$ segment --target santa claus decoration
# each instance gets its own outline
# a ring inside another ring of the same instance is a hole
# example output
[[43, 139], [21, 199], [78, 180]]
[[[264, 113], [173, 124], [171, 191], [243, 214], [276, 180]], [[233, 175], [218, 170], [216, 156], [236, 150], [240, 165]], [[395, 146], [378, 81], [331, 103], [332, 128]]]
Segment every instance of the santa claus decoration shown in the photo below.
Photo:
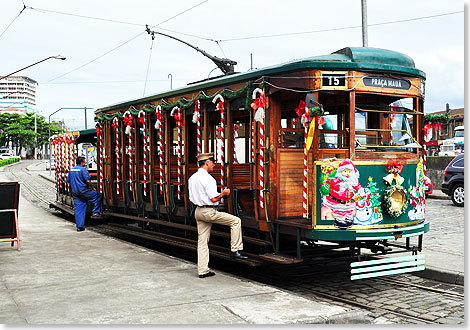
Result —
[[329, 189], [329, 194], [323, 198], [322, 202], [323, 206], [329, 208], [334, 219], [334, 225], [342, 230], [350, 227], [353, 225], [353, 221], [356, 211], [356, 200], [365, 193], [359, 182], [359, 173], [354, 164], [349, 158], [341, 162], [337, 168], [335, 177], [331, 179]]

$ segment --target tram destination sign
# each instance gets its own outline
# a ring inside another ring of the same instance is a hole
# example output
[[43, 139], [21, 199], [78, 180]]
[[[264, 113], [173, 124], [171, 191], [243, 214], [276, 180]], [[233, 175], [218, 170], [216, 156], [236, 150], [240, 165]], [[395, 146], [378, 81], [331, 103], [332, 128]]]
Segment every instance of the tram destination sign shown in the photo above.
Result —
[[383, 77], [376, 77], [368, 76], [363, 78], [363, 82], [365, 86], [372, 87], [389, 88], [394, 89], [409, 90], [411, 86], [411, 84], [409, 80], [403, 79], [389, 78]]
[[322, 72], [321, 78], [322, 88], [329, 89], [343, 89], [347, 87], [346, 73], [336, 72]]

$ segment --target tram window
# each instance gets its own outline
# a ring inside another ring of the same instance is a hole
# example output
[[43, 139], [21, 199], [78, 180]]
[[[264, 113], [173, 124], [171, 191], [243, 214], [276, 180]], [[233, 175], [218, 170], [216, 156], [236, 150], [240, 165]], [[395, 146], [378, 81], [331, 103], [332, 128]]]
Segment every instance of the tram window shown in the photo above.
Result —
[[413, 99], [407, 98], [391, 103], [389, 98], [377, 98], [362, 96], [363, 104], [356, 102], [355, 121], [356, 149], [367, 149], [373, 151], [394, 151], [392, 152], [404, 151], [413, 152], [418, 146], [412, 133], [413, 131], [409, 121], [413, 121], [414, 110], [404, 105], [413, 104]]
[[[172, 142], [171, 155], [176, 156], [178, 155], [178, 130], [176, 126], [174, 129], [173, 127]], [[184, 146], [183, 133], [183, 129], [181, 129], [181, 156], [185, 155], [184, 154], [184, 150], [185, 150]]]
[[237, 121], [234, 125], [234, 156], [233, 154], [234, 163], [246, 163], [246, 144], [245, 131], [246, 127], [245, 123], [242, 123]]

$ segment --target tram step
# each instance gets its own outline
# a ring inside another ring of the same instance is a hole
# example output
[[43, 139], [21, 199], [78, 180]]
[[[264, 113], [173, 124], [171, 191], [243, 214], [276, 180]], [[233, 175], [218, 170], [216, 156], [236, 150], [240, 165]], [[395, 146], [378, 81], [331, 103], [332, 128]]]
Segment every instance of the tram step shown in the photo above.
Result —
[[305, 229], [313, 229], [311, 220], [305, 219], [299, 218], [301, 219], [284, 219], [274, 220], [273, 223], [276, 224], [280, 224], [278, 225], [293, 227]]
[[[117, 217], [158, 224], [159, 225], [197, 232], [197, 228], [194, 226], [178, 223], [160, 220], [149, 218], [144, 218], [131, 215], [127, 215], [118, 213], [109, 212], [105, 212], [104, 215]], [[273, 244], [269, 241], [260, 239], [248, 236], [243, 236], [243, 242], [254, 244], [260, 246], [270, 246]], [[211, 230], [211, 235], [228, 238], [230, 238], [230, 232], [223, 232], [215, 230]]]
[[61, 211], [65, 212], [73, 216], [74, 214], [74, 210], [68, 206], [62, 204], [54, 203], [54, 202], [49, 204], [49, 208], [52, 208]]
[[[114, 225], [100, 225], [97, 227], [104, 229], [142, 238], [166, 244], [180, 247], [193, 250], [197, 250], [197, 241], [189, 239], [156, 232], [150, 232], [140, 229], [130, 228], [126, 226], [113, 224]], [[262, 264], [262, 261], [256, 259], [257, 255], [250, 254], [248, 253], [242, 253], [250, 258], [246, 259], [231, 259], [229, 253], [229, 249], [214, 245], [209, 244], [210, 250], [210, 255], [224, 259], [228, 259], [237, 262], [252, 266], [258, 266]]]
[[293, 264], [303, 262], [303, 259], [292, 258], [292, 257], [276, 254], [271, 253], [268, 253], [260, 255], [259, 254], [258, 258], [272, 262], [282, 264]]

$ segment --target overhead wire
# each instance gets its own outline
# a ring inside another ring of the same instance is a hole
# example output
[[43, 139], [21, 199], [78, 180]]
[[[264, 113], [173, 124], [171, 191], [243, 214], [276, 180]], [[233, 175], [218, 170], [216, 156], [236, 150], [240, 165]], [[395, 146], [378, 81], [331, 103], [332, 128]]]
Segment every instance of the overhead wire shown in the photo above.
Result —
[[144, 86], [143, 95], [144, 97], [145, 95], [145, 94], [147, 83], [148, 77], [151, 61], [152, 54], [154, 41], [155, 37], [153, 34], [152, 37], [151, 45], [150, 49], [148, 62], [147, 69]]
[[[76, 68], [58, 76], [45, 82], [41, 83], [42, 84], [47, 84], [53, 81], [63, 77], [84, 67], [90, 64], [116, 50], [147, 32], [144, 30], [135, 36], [117, 46], [101, 55], [90, 61]], [[172, 19], [173, 19], [209, 1], [210, 0], [205, 0], [201, 2], [175, 15], [151, 27], [153, 28], [165, 23]]]
[[19, 16], [23, 13], [25, 9], [27, 9], [26, 5], [23, 2], [23, 8], [19, 13], [10, 23], [0, 35], [0, 39], [3, 35], [10, 27]]
[[[286, 33], [267, 35], [242, 37], [226, 39], [219, 39], [218, 42], [225, 42], [255, 39], [267, 38], [288, 36], [306, 34], [327, 32], [343, 30], [351, 29], [362, 28], [362, 25], [357, 25], [355, 26], [351, 26], [335, 28], [318, 30], [298, 32]], [[413, 18], [379, 23], [368, 24], [368, 27], [400, 23], [419, 20], [434, 18], [462, 13], [465, 11], [457, 11], [453, 12], [433, 15]]]

